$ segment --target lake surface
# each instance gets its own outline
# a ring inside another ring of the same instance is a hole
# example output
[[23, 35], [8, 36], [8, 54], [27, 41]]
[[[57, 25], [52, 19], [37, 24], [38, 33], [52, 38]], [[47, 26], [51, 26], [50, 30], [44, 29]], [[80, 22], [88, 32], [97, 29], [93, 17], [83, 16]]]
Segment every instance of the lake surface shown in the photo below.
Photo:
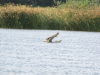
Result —
[[[100, 32], [84, 32], [66, 31], [60, 31], [54, 30], [56, 31], [44, 30], [25, 30], [7, 29], [0, 29], [0, 75], [100, 75]], [[59, 32], [61, 34], [56, 38], [53, 40], [62, 40], [62, 42], [60, 43], [48, 43], [42, 42], [44, 39], [51, 35], [57, 33], [55, 32]]]

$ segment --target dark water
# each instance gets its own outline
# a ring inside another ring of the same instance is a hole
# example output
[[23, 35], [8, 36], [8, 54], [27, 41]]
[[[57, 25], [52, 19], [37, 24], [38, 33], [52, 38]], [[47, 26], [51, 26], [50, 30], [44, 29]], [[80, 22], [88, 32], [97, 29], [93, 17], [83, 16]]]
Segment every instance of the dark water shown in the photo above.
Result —
[[[0, 29], [0, 75], [100, 75], [100, 33], [98, 32], [83, 32], [65, 31], [59, 31], [41, 30], [22, 30], [4, 29]], [[55, 33], [58, 32], [61, 34], [56, 38], [53, 40], [62, 40], [62, 42], [60, 43], [48, 43], [42, 42], [45, 38]]]

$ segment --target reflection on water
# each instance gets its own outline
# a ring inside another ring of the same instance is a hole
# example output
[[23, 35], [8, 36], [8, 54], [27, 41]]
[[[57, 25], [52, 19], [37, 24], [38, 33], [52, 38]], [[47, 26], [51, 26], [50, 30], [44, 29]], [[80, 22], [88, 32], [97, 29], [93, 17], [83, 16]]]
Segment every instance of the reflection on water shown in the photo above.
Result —
[[[65, 31], [59, 31], [41, 30], [22, 30], [4, 29], [0, 29], [0, 75], [100, 75], [100, 33], [98, 32], [83, 32]], [[42, 42], [45, 38], [57, 32], [61, 32], [60, 33], [59, 37], [54, 39], [55, 40], [62, 40], [62, 42], [60, 43], [48, 43]]]

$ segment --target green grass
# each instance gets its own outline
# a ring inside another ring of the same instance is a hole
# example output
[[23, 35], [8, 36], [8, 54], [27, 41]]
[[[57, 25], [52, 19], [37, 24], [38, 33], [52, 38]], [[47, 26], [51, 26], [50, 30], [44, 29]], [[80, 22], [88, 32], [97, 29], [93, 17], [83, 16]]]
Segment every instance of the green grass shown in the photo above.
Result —
[[98, 0], [68, 0], [67, 2], [58, 6], [60, 8], [71, 8], [76, 9], [74, 8], [79, 9], [88, 9], [100, 6], [100, 2], [99, 4]]
[[[98, 6], [93, 7], [89, 9], [88, 10], [88, 6], [83, 6], [84, 5], [86, 4], [81, 5], [82, 7], [77, 8], [67, 7], [66, 6], [62, 4], [63, 5], [58, 6], [57, 8], [53, 7], [33, 7], [22, 5], [8, 5], [0, 7], [0, 27], [3, 28], [10, 28], [27, 29], [44, 29], [61, 30], [68, 30], [85, 31], [100, 31], [100, 7]], [[84, 7], [85, 9], [81, 8]]]

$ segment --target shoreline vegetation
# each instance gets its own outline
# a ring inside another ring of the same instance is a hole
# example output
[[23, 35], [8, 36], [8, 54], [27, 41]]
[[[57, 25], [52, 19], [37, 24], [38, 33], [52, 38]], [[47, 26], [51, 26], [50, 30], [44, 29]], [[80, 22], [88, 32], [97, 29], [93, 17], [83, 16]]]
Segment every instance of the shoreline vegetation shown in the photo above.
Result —
[[24, 29], [42, 29], [59, 30], [67, 30], [84, 31], [100, 31], [100, 6], [98, 5], [96, 5], [89, 7], [91, 5], [87, 6], [89, 5], [85, 3], [79, 5], [79, 3], [75, 5], [75, 4], [68, 3], [68, 4], [66, 3], [64, 4], [62, 4], [56, 7], [35, 7], [23, 5], [17, 5], [9, 4], [2, 6], [0, 6], [0, 28], [7, 28]]

